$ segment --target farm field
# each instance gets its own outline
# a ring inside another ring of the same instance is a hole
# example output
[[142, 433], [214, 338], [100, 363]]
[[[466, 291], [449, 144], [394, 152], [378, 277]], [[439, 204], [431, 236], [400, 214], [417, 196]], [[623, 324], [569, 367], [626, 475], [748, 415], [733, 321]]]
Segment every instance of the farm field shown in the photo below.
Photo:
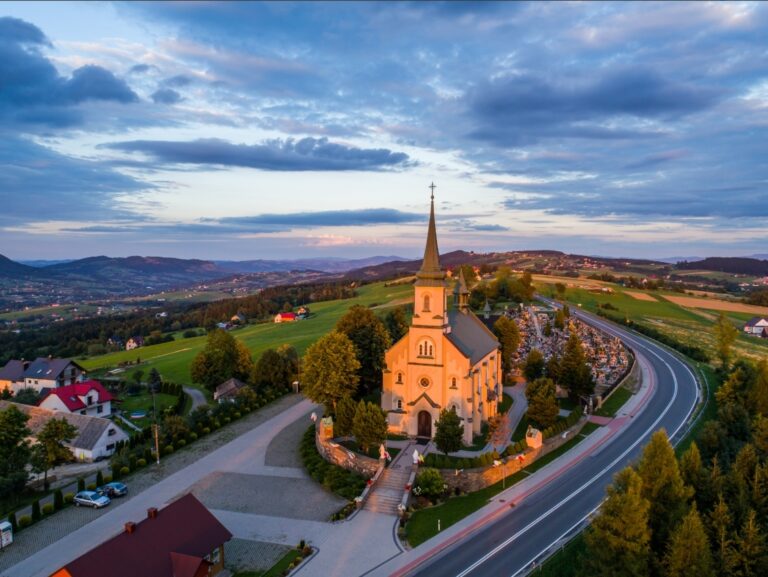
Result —
[[[308, 319], [292, 323], [277, 324], [269, 322], [247, 326], [232, 331], [232, 335], [246, 344], [256, 360], [267, 348], [275, 348], [285, 343], [293, 345], [301, 354], [319, 338], [331, 330], [341, 316], [352, 306], [356, 304], [382, 309], [402, 303], [413, 292], [410, 283], [387, 287], [383, 282], [359, 287], [357, 296], [350, 299], [313, 303], [311, 307], [312, 315]], [[116, 368], [121, 363], [141, 361], [140, 367], [145, 371], [156, 368], [165, 380], [183, 384], [191, 384], [189, 369], [193, 358], [205, 346], [206, 336], [199, 336], [151, 346], [84, 359], [77, 359], [87, 371], [93, 371]], [[130, 373], [136, 365], [125, 368], [126, 373]]]
[[722, 311], [727, 311], [744, 313], [758, 315], [768, 316], [768, 307], [765, 307], [716, 299], [700, 298], [686, 296], [670, 295], [664, 295], [664, 298], [683, 307]]

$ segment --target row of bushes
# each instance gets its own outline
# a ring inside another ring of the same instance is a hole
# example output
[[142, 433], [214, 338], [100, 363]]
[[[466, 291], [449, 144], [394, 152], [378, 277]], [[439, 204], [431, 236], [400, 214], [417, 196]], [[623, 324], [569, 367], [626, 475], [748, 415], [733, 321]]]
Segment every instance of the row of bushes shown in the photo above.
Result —
[[41, 506], [39, 498], [31, 503], [31, 514], [18, 517], [15, 511], [10, 513], [7, 518], [12, 527], [14, 534], [44, 518], [72, 503], [74, 499], [74, 493], [64, 493], [59, 489], [54, 492], [54, 498], [53, 503], [47, 503]]
[[710, 361], [709, 355], [702, 349], [696, 346], [681, 342], [655, 328], [618, 315], [607, 312], [603, 309], [598, 309], [597, 314], [602, 317], [617, 323], [628, 327], [636, 331], [676, 350], [686, 356], [694, 360], [705, 363]]
[[440, 454], [432, 453], [427, 454], [424, 459], [424, 465], [428, 467], [432, 467], [440, 469], [469, 469], [490, 466], [494, 460], [498, 460], [500, 457], [499, 453], [495, 451], [491, 451], [482, 454], [475, 457], [467, 458], [454, 457]]
[[543, 430], [542, 433], [543, 438], [546, 439], [559, 434], [563, 432], [577, 423], [583, 414], [577, 409], [572, 411], [566, 418], [558, 420], [554, 425]]
[[315, 444], [315, 428], [313, 424], [308, 428], [303, 437], [300, 446], [300, 453], [305, 467], [312, 478], [329, 490], [350, 501], [361, 494], [366, 485], [366, 480], [358, 474], [328, 462], [319, 453]]
[[[286, 394], [290, 388], [267, 390], [261, 395], [244, 396], [231, 403], [217, 403], [213, 407], [206, 405], [196, 408], [184, 421], [187, 428], [184, 433], [171, 436], [164, 433], [160, 443], [160, 456], [167, 456], [206, 435]], [[153, 432], [151, 427], [146, 427], [142, 432], [134, 434], [128, 442], [121, 445], [112, 458], [110, 463], [113, 479], [119, 479], [155, 461]]]

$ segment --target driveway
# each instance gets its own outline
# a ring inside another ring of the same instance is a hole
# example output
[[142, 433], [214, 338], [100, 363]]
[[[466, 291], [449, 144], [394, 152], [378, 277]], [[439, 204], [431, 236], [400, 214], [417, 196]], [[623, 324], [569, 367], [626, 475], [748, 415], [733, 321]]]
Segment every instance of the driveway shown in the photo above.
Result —
[[204, 393], [198, 389], [184, 386], [183, 389], [184, 393], [190, 396], [192, 403], [191, 410], [192, 410], [199, 406], [204, 405], [208, 403], [207, 399]]

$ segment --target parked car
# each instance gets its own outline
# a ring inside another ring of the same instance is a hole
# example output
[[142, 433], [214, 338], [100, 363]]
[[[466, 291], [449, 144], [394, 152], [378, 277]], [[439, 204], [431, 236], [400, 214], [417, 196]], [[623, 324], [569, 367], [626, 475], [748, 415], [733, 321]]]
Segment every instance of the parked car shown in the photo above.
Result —
[[124, 484], [119, 482], [110, 482], [101, 487], [97, 488], [97, 492], [110, 498], [119, 497], [126, 495], [128, 491], [128, 487]]
[[75, 494], [74, 501], [75, 506], [90, 506], [95, 508], [99, 508], [107, 506], [111, 502], [110, 498], [95, 491], [82, 491]]

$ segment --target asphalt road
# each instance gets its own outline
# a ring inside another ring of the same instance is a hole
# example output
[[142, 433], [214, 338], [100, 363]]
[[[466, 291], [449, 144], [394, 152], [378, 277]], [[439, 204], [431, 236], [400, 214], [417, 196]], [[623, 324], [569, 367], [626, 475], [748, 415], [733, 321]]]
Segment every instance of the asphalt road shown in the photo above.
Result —
[[609, 333], [619, 336], [632, 348], [637, 356], [648, 359], [655, 381], [655, 389], [644, 410], [640, 412], [608, 443], [518, 503], [506, 514], [443, 551], [412, 571], [408, 575], [472, 577], [486, 576], [513, 577], [526, 574], [550, 547], [581, 524], [600, 504], [614, 475], [637, 457], [653, 432], [663, 427], [673, 439], [681, 433], [698, 400], [698, 389], [695, 377], [686, 365], [662, 347], [643, 337], [626, 331], [583, 311], [573, 311], [577, 316]]

